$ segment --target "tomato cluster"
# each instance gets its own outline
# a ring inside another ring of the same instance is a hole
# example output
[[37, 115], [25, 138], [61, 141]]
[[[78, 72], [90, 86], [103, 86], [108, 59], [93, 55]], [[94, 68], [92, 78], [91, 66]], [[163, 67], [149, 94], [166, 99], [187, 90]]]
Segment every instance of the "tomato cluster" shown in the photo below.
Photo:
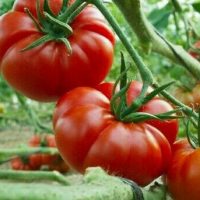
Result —
[[[17, 157], [11, 160], [11, 165], [12, 169], [19, 170], [38, 170], [42, 167], [46, 166], [50, 170], [56, 170], [62, 172], [66, 172], [70, 169], [69, 168], [64, 162], [60, 155], [53, 155], [42, 153], [36, 153], [27, 156]], [[32, 136], [27, 144], [31, 147], [56, 147], [56, 144], [54, 135], [41, 135], [43, 136], [37, 135]]]

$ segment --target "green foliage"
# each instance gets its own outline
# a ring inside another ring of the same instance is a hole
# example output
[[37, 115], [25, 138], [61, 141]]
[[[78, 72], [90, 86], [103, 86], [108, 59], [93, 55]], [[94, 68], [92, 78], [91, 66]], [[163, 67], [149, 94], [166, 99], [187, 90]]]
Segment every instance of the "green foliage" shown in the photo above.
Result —
[[0, 15], [1, 15], [10, 10], [11, 9], [14, 2], [14, 0], [1, 0], [0, 5]]
[[197, 3], [193, 3], [192, 5], [195, 10], [196, 11], [200, 13], [200, 2], [195, 2]]
[[165, 7], [160, 8], [156, 8], [152, 10], [148, 16], [148, 18], [155, 27], [157, 29], [160, 31], [164, 31], [168, 25], [169, 21], [169, 18], [170, 16], [173, 12], [173, 8], [171, 4], [169, 3], [164, 6]]

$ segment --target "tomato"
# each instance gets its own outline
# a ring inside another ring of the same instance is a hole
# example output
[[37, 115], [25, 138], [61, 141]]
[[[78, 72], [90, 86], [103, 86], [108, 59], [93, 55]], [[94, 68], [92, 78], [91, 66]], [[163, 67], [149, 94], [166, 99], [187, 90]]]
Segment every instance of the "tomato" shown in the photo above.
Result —
[[[47, 165], [49, 170], [56, 170], [60, 172], [67, 172], [69, 169], [69, 167], [68, 167], [60, 156], [61, 155], [54, 155], [38, 153], [39, 154], [33, 154], [35, 157], [35, 161], [37, 157], [41, 159], [41, 165]], [[56, 147], [55, 135], [51, 135], [47, 134], [49, 135], [34, 135], [34, 136], [30, 138], [29, 142], [29, 146], [34, 147], [41, 147], [39, 146], [46, 147]]]
[[52, 161], [49, 165], [49, 170], [54, 170], [58, 171], [62, 173], [68, 172], [69, 170], [69, 168], [61, 157], [56, 155], [56, 156], [53, 157]]
[[[54, 135], [44, 135], [42, 136], [38, 135], [34, 135], [29, 141], [29, 146], [34, 147], [41, 147], [39, 146], [48, 147], [56, 147], [56, 144]], [[54, 155], [44, 154], [38, 154], [40, 153], [34, 155], [39, 156], [41, 156], [42, 162], [41, 160], [42, 164], [43, 165], [47, 165], [51, 163], [53, 159]]]
[[[170, 143], [171, 145], [174, 142], [177, 136], [179, 127], [179, 124], [177, 119], [172, 119], [174, 120], [149, 120], [145, 122], [159, 129], [159, 130], [163, 133]], [[139, 111], [148, 113], [153, 114], [158, 114], [168, 112], [173, 110], [173, 107], [166, 101], [157, 96], [144, 105], [139, 109]], [[132, 81], [126, 95], [127, 100], [127, 104], [130, 105], [139, 95], [141, 91], [142, 87], [142, 83], [138, 81], [134, 80], [135, 81]], [[97, 87], [95, 88], [97, 89], [103, 93], [107, 97], [113, 94], [111, 92], [111, 88], [113, 88], [114, 84], [109, 82], [107, 83], [103, 83], [101, 86], [101, 84]], [[154, 90], [150, 87], [149, 86], [147, 93], [147, 94], [153, 91]], [[111, 99], [110, 96], [109, 99]]]
[[143, 186], [148, 184], [166, 171], [171, 157], [171, 148], [168, 141], [158, 129], [144, 122], [137, 123], [124, 123], [116, 120], [115, 116], [111, 113], [109, 100], [100, 92], [94, 89], [85, 87], [78, 87], [65, 94], [65, 96], [60, 99], [54, 113], [54, 127], [57, 146], [63, 158], [69, 166], [78, 171], [83, 173], [87, 167], [94, 166], [100, 166], [107, 170], [111, 173], [131, 179]]
[[174, 200], [199, 200], [200, 198], [200, 191], [199, 187], [200, 183], [200, 148], [194, 149], [189, 145], [186, 139], [182, 139], [174, 143], [173, 150], [173, 158], [170, 165], [167, 175], [167, 183], [168, 189], [171, 195]]
[[38, 154], [40, 155], [34, 154], [32, 155], [31, 155], [26, 158], [21, 157], [17, 157], [11, 160], [11, 165], [12, 169], [17, 170], [39, 170], [42, 164], [42, 162], [40, 154]]
[[[70, 55], [64, 44], [58, 41], [49, 41], [34, 48], [23, 52], [21, 50], [31, 44], [36, 40], [42, 37], [42, 33], [38, 31], [30, 17], [24, 12], [24, 7], [28, 7], [35, 16], [36, 11], [35, 8], [36, 4], [36, 0], [17, 0], [14, 6], [14, 10], [0, 17], [0, 28], [1, 32], [0, 37], [0, 70], [2, 75], [9, 84], [19, 92], [28, 97], [36, 100], [45, 102], [57, 100], [62, 94], [71, 89], [78, 86], [89, 86], [93, 87], [99, 84], [105, 77], [109, 71], [113, 60], [113, 47], [115, 42], [115, 38], [114, 34], [106, 23], [104, 18], [101, 14], [95, 7], [88, 5], [70, 24], [74, 32], [67, 38], [72, 48], [72, 52]], [[50, 5], [55, 14], [57, 14], [62, 4], [62, 0], [52, 0]], [[44, 1], [40, 0], [41, 4]]]
[[[114, 84], [113, 82], [104, 82], [100, 84], [95, 87], [95, 89], [96, 89], [101, 92], [109, 99], [111, 99], [113, 94]], [[116, 88], [116, 92], [119, 91], [119, 88]]]
[[[145, 122], [155, 127], [163, 133], [168, 140], [170, 144], [173, 144], [176, 139], [178, 132], [179, 128], [179, 124], [177, 119], [163, 120], [159, 120], [151, 119], [153, 120], [148, 120]], [[152, 114], [158, 114], [168, 112], [173, 110], [173, 107], [166, 101], [162, 99], [156, 98], [154, 99], [153, 99], [141, 107], [140, 111]]]

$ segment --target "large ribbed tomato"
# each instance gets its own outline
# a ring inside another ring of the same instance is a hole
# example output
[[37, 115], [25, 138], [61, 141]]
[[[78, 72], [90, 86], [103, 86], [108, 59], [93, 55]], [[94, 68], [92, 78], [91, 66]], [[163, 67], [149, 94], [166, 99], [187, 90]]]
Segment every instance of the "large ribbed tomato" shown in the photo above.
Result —
[[100, 166], [112, 173], [131, 179], [143, 186], [148, 184], [166, 171], [171, 157], [171, 149], [168, 141], [159, 130], [144, 122], [136, 123], [125, 123], [117, 120], [110, 110], [110, 103], [107, 97], [100, 92], [94, 89], [86, 87], [78, 87], [65, 94], [58, 102], [54, 115], [54, 127], [57, 146], [64, 160], [73, 168], [78, 171], [83, 172], [88, 166]]
[[[77, 86], [95, 86], [103, 80], [107, 74], [112, 64], [113, 58], [113, 47], [115, 40], [114, 34], [106, 23], [104, 18], [96, 8], [90, 5], [85, 8], [73, 21], [69, 23], [73, 31], [70, 35], [66, 36], [60, 31], [47, 26], [49, 35], [55, 37], [68, 39], [72, 49], [72, 54], [68, 51], [64, 43], [57, 39], [44, 43], [30, 50], [22, 51], [21, 50], [45, 35], [38, 30], [29, 16], [24, 11], [24, 7], [28, 8], [36, 18], [36, 0], [16, 0], [13, 10], [0, 17], [0, 69], [1, 73], [7, 82], [14, 88], [26, 96], [39, 101], [54, 101], [65, 92]], [[62, 0], [53, 0], [48, 2], [54, 14], [58, 14], [62, 5]], [[41, 6], [42, 7], [44, 0], [40, 0]]]

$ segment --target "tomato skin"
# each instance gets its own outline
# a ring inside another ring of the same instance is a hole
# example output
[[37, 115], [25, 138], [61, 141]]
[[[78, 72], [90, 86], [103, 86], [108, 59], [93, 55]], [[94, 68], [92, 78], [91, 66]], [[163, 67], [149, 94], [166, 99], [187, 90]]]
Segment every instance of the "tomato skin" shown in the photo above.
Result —
[[[59, 101], [55, 113], [53, 114], [58, 116], [54, 126], [56, 141], [57, 146], [63, 158], [69, 166], [78, 171], [83, 173], [86, 168], [90, 166], [100, 166], [112, 173], [131, 179], [135, 181], [142, 186], [146, 185], [162, 174], [166, 171], [171, 157], [171, 148], [168, 141], [159, 130], [143, 122], [138, 124], [130, 123], [124, 123], [117, 121], [111, 112], [109, 106], [101, 106], [99, 102], [104, 101], [103, 94], [98, 96], [92, 100], [91, 97], [87, 102], [86, 97], [90, 96], [90, 93], [94, 94], [97, 90], [90, 88], [80, 87], [70, 91], [66, 94], [68, 98], [60, 98], [64, 102]], [[63, 115], [57, 115], [56, 111], [60, 112], [59, 107], [68, 109], [62, 111]], [[79, 99], [75, 98], [73, 100], [73, 104], [71, 104], [72, 98], [81, 92], [83, 90]]]
[[27, 161], [24, 161], [24, 159], [19, 157], [17, 157], [11, 160], [11, 165], [12, 169], [17, 170], [39, 170], [42, 164], [42, 159], [40, 154], [35, 154], [31, 155], [25, 159]]
[[[75, 19], [71, 24], [74, 33], [68, 38], [72, 48], [72, 53], [69, 57], [66, 47], [63, 43], [52, 41], [46, 43], [27, 51], [21, 52], [22, 49], [43, 35], [37, 30], [32, 21], [24, 11], [22, 13], [22, 5], [29, 8], [34, 12], [35, 1], [29, 0], [25, 1], [19, 0], [15, 2], [15, 10], [12, 11], [0, 17], [0, 28], [1, 32], [0, 37], [0, 69], [1, 73], [5, 79], [11, 86], [24, 95], [35, 100], [47, 102], [56, 100], [67, 91], [78, 86], [96, 86], [103, 80], [109, 71], [113, 60], [113, 48], [115, 41], [115, 37], [110, 28], [106, 25], [105, 20], [98, 10], [92, 6], [86, 7]], [[54, 0], [51, 8], [57, 12], [58, 8], [62, 4], [61, 0]]]
[[[100, 92], [91, 88], [83, 87], [85, 88], [79, 87], [78, 88], [74, 88], [76, 89], [72, 90], [77, 92], [72, 92], [70, 91], [64, 95], [58, 100], [53, 116], [53, 124], [55, 127], [55, 124], [60, 117], [61, 117], [70, 110], [71, 107], [84, 105], [87, 104], [91, 104], [98, 105], [101, 107], [108, 108], [110, 107], [109, 102], [109, 100]], [[76, 99], [76, 101], [73, 100]]]
[[[96, 89], [104, 94], [109, 100], [111, 99], [113, 94], [114, 84], [113, 82], [105, 82], [101, 83], [94, 88]], [[116, 92], [120, 91], [119, 90], [118, 86], [116, 89]]]
[[195, 149], [192, 148], [188, 143], [186, 139], [182, 139], [174, 143], [173, 150], [173, 156], [167, 175], [167, 183], [168, 189], [170, 193], [174, 200], [199, 200], [200, 198], [200, 192], [199, 188], [200, 182], [200, 150], [199, 148]]
[[[173, 144], [176, 139], [178, 132], [179, 128], [179, 124], [177, 119], [167, 120], [157, 120], [151, 119], [153, 120], [148, 120], [145, 122], [155, 127], [161, 131], [165, 136], [168, 140], [171, 145]], [[166, 101], [158, 98], [154, 98], [156, 99], [153, 99], [141, 107], [140, 111], [145, 112], [152, 114], [158, 114], [168, 112], [173, 110], [173, 107]]]

